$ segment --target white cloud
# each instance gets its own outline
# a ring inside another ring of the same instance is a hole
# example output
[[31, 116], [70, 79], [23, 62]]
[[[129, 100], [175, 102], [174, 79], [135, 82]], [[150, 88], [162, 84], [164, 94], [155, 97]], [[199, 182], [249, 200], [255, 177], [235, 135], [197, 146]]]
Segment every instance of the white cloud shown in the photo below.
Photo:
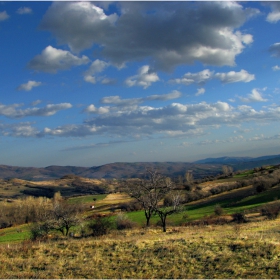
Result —
[[[193, 104], [172, 103], [166, 106], [160, 107], [144, 106], [134, 105], [133, 110], [125, 105], [129, 104], [129, 99], [124, 106], [107, 106], [97, 108], [93, 104], [87, 107], [88, 113], [94, 113], [93, 117], [79, 124], [72, 124], [64, 125], [52, 128], [46, 127], [40, 131], [33, 127], [31, 123], [23, 125], [17, 124], [13, 126], [0, 124], [0, 130], [3, 135], [14, 135], [26, 137], [42, 137], [47, 136], [72, 137], [83, 137], [91, 135], [97, 136], [118, 137], [127, 137], [126, 140], [131, 139], [143, 139], [160, 136], [163, 137], [193, 137], [203, 135], [210, 130], [224, 125], [231, 126], [239, 126], [243, 124], [254, 122], [260, 123], [274, 122], [278, 122], [280, 115], [280, 106], [270, 106], [264, 107], [259, 111], [247, 105], [233, 107], [225, 102], [208, 103], [204, 102]], [[12, 118], [27, 116], [48, 116], [62, 109], [70, 108], [71, 104], [59, 104], [47, 106], [43, 108], [39, 108], [20, 110], [21, 104], [14, 104], [9, 106], [0, 105], [0, 114]], [[123, 100], [115, 96], [115, 102], [120, 102]], [[236, 137], [232, 137], [226, 141], [236, 141]]]
[[107, 16], [102, 9], [89, 2], [54, 2], [48, 10], [43, 19], [41, 24], [41, 28], [53, 32], [58, 38], [60, 43], [67, 43], [72, 50], [76, 52], [89, 48], [96, 42], [103, 41], [102, 38], [106, 37], [110, 38], [112, 36], [111, 31], [118, 17], [116, 14], [114, 14]]
[[195, 95], [197, 96], [202, 95], [205, 93], [205, 89], [203, 88], [199, 88], [196, 93]]
[[31, 105], [34, 106], [35, 106], [39, 104], [43, 102], [40, 100], [36, 100], [32, 102]]
[[103, 104], [111, 104], [115, 105], [119, 107], [129, 107], [137, 105], [143, 103], [147, 101], [164, 101], [176, 99], [182, 96], [181, 92], [177, 91], [178, 90], [173, 90], [171, 93], [158, 95], [151, 95], [146, 97], [140, 98], [135, 98], [123, 99], [119, 97], [121, 96], [110, 96], [102, 98], [100, 101]]
[[33, 81], [29, 81], [25, 84], [21, 84], [17, 89], [18, 90], [30, 91], [31, 90], [35, 87], [37, 87], [43, 84], [40, 82]]
[[215, 74], [215, 78], [219, 79], [222, 83], [228, 83], [245, 82], [249, 82], [255, 79], [255, 75], [251, 74], [250, 74], [245, 70], [242, 69], [240, 72], [231, 71], [227, 73], [217, 73]]
[[118, 82], [114, 79], [108, 78], [103, 78], [101, 82], [102, 84], [107, 85], [113, 85], [117, 83]]
[[[180, 137], [186, 135], [191, 136], [195, 136], [204, 134], [206, 130], [215, 129], [223, 125], [232, 125], [236, 126], [254, 121], [260, 123], [269, 121], [278, 122], [280, 115], [280, 107], [268, 107], [264, 110], [257, 111], [250, 106], [244, 105], [235, 108], [224, 102], [208, 103], [203, 102], [195, 104], [187, 104], [173, 103], [163, 107], [141, 106], [135, 105], [134, 110], [124, 107], [118, 108], [112, 107], [108, 108], [108, 112], [104, 114], [100, 112], [98, 113], [98, 109], [92, 106], [92, 109], [96, 111], [96, 116], [87, 120], [80, 124], [60, 126], [56, 128], [46, 128], [40, 135], [49, 135], [65, 137], [74, 136], [85, 136], [90, 135], [116, 137], [130, 137], [139, 139], [159, 135], [165, 136]], [[232, 137], [231, 141], [235, 141]]]
[[32, 13], [32, 9], [28, 7], [20, 7], [17, 11], [18, 14], [31, 14]]
[[276, 65], [272, 67], [273, 71], [279, 71], [280, 69], [280, 67], [277, 65]]
[[73, 66], [77, 66], [89, 63], [89, 59], [88, 57], [84, 55], [80, 58], [72, 54], [68, 51], [57, 49], [51, 46], [48, 46], [43, 50], [41, 54], [36, 56], [28, 63], [28, 67], [35, 70], [44, 72], [55, 73], [59, 70], [65, 70], [69, 69]]
[[6, 11], [2, 11], [4, 12], [0, 12], [0, 21], [2, 21], [6, 20], [10, 17], [7, 13]]
[[103, 104], [112, 104], [122, 106], [130, 106], [142, 103], [143, 102], [143, 98], [135, 98], [125, 99], [121, 99], [120, 96], [109, 96], [101, 99], [100, 102]]
[[202, 85], [203, 84], [212, 79], [213, 77], [214, 72], [209, 70], [210, 69], [206, 69], [196, 73], [191, 73], [189, 72], [185, 74], [184, 75], [181, 79], [178, 79], [170, 80], [171, 83], [182, 84], [187, 85], [187, 86], [194, 83]]
[[11, 124], [6, 124], [0, 123], [0, 134], [2, 134], [4, 136], [23, 137], [37, 137], [39, 134], [39, 130], [33, 126], [32, 127], [33, 123], [27, 122], [19, 122], [21, 123]]
[[85, 124], [83, 125], [67, 125], [55, 128], [56, 129], [45, 128], [40, 134], [40, 136], [50, 135], [55, 136], [59, 136], [68, 137], [66, 136], [80, 137], [90, 135], [94, 135], [97, 131], [97, 130], [94, 126], [90, 126]]
[[144, 88], [145, 89], [149, 87], [153, 82], [155, 82], [159, 81], [159, 79], [158, 75], [154, 72], [150, 72], [150, 67], [147, 65], [143, 65], [138, 71], [138, 75], [133, 76], [128, 78], [125, 80], [125, 84], [130, 87], [135, 86], [140, 86]]
[[276, 11], [269, 13], [269, 15], [267, 17], [267, 21], [272, 22], [270, 23], [275, 23], [279, 21], [280, 19], [280, 11]]
[[177, 91], [178, 90], [173, 90], [171, 93], [158, 95], [152, 95], [142, 99], [144, 100], [142, 101], [149, 100], [159, 100], [164, 101], [169, 100], [176, 99], [182, 96], [181, 92]]
[[259, 13], [258, 9], [244, 8], [240, 3], [223, 1], [199, 2], [191, 2], [187, 1], [179, 2], [128, 2], [124, 1], [117, 4], [120, 11], [119, 15], [103, 10], [102, 3], [82, 2], [58, 2], [53, 3], [46, 13], [41, 23], [41, 29], [51, 31], [61, 44], [67, 44], [74, 51], [80, 51], [90, 48], [94, 45], [100, 47], [100, 55], [113, 64], [119, 66], [130, 61], [143, 61], [148, 58], [154, 63], [155, 69], [170, 70], [178, 65], [185, 64], [190, 64], [197, 60], [205, 64], [214, 65], [235, 65], [235, 57], [241, 53], [245, 47], [253, 41], [253, 35], [242, 33], [238, 30], [250, 17]]
[[33, 116], [51, 116], [62, 110], [72, 108], [72, 105], [69, 103], [61, 103], [59, 104], [49, 104], [44, 107], [40, 108], [32, 108], [20, 109], [18, 108], [23, 106], [23, 104], [18, 104], [6, 105], [0, 104], [0, 115], [10, 118], [21, 118]]
[[94, 104], [89, 105], [88, 107], [85, 107], [87, 108], [83, 111], [87, 113], [91, 113], [102, 114], [109, 113], [109, 109], [108, 105], [107, 107], [102, 107], [96, 108]]
[[270, 12], [267, 16], [266, 20], [271, 23], [277, 23], [280, 19], [280, 5], [278, 1], [270, 1], [272, 2], [265, 3], [265, 4], [270, 6], [272, 10], [272, 12]]
[[249, 73], [245, 70], [242, 69], [242, 70], [238, 72], [232, 71], [225, 73], [216, 73], [215, 75], [214, 71], [210, 71], [209, 69], [206, 69], [196, 73], [192, 73], [188, 72], [181, 78], [170, 80], [171, 83], [182, 84], [186, 85], [187, 86], [195, 83], [199, 85], [203, 85], [207, 82], [213, 79], [217, 79], [224, 83], [246, 82], [249, 82], [255, 79], [255, 75]]
[[263, 98], [261, 93], [256, 89], [254, 89], [253, 88], [252, 93], [248, 94], [247, 97], [239, 97], [239, 99], [243, 102], [249, 103], [250, 102], [265, 102], [269, 100]]
[[84, 74], [84, 79], [87, 83], [88, 82], [95, 84], [96, 82], [96, 77], [94, 75], [103, 71], [104, 71], [105, 68], [109, 66], [110, 65], [106, 62], [98, 59], [93, 62], [92, 63], [90, 67]]
[[93, 76], [89, 75], [85, 75], [84, 77], [84, 81], [94, 84], [96, 83], [96, 78]]

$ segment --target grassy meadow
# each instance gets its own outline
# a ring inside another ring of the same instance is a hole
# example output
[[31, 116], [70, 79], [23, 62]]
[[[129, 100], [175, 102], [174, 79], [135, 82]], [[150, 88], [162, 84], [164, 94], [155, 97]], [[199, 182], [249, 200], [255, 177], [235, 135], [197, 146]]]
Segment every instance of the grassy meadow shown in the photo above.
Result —
[[22, 243], [1, 245], [0, 264], [0, 278], [50, 278], [54, 279], [71, 278], [119, 279], [132, 278], [166, 278], [170, 279], [181, 278], [259, 278], [279, 278], [280, 268], [280, 231], [279, 220], [227, 225], [180, 227], [169, 228], [166, 234], [159, 229], [135, 229], [120, 231], [115, 231], [103, 237], [52, 240], [42, 243], [37, 242], [33, 243], [27, 241]]

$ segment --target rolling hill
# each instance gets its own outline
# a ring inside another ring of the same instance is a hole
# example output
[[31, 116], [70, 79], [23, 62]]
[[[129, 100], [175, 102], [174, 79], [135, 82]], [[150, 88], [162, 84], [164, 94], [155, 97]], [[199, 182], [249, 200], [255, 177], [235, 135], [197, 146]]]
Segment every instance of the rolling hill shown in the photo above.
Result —
[[193, 162], [132, 162], [134, 163], [122, 162], [112, 163], [99, 166], [88, 167], [66, 166], [58, 166], [54, 165], [43, 168], [10, 166], [6, 165], [0, 165], [0, 178], [5, 179], [17, 178], [26, 180], [37, 181], [57, 179], [68, 174], [73, 174], [84, 178], [109, 179], [117, 179], [141, 177], [145, 172], [147, 168], [157, 169], [162, 174], [176, 179], [179, 176], [184, 176], [185, 173], [190, 170], [193, 172], [194, 178], [199, 178], [207, 176], [212, 176], [222, 172], [222, 165], [231, 165], [235, 171], [249, 169], [266, 165], [273, 165], [280, 164], [280, 155], [271, 155], [256, 158], [244, 157], [231, 157], [209, 158]]

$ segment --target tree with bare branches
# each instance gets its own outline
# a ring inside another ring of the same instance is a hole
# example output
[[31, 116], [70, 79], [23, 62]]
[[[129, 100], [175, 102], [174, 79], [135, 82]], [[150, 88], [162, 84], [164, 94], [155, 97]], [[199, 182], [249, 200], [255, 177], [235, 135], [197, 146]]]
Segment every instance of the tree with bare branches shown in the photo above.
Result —
[[132, 197], [136, 199], [143, 207], [146, 219], [146, 226], [148, 227], [150, 223], [150, 220], [153, 214], [157, 214], [160, 216], [159, 207], [160, 203], [166, 196], [168, 194], [173, 190], [174, 186], [169, 177], [165, 177], [160, 174], [155, 170], [147, 170], [145, 178], [143, 179], [128, 181], [125, 184], [125, 189], [128, 194]]
[[171, 215], [178, 212], [182, 211], [181, 203], [182, 201], [182, 194], [179, 192], [172, 192], [164, 199], [164, 203], [163, 207], [158, 207], [155, 211], [156, 214], [160, 217], [162, 229], [163, 229], [163, 232], [166, 232], [166, 222], [167, 216]]

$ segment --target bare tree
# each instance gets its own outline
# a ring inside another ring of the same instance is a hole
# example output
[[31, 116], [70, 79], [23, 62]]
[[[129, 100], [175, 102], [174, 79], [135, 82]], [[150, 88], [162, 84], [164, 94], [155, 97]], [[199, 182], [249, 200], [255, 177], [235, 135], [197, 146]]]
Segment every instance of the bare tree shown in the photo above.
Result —
[[136, 180], [134, 181], [127, 181], [125, 184], [125, 190], [129, 195], [137, 200], [143, 207], [146, 219], [146, 226], [148, 227], [150, 223], [150, 219], [157, 209], [158, 209], [159, 203], [166, 195], [168, 193], [172, 190], [173, 185], [170, 179], [161, 175], [155, 170], [147, 170], [145, 179]]
[[163, 229], [163, 232], [166, 232], [166, 222], [167, 216], [171, 215], [178, 212], [182, 211], [181, 203], [182, 199], [182, 196], [180, 192], [174, 192], [170, 194], [169, 195], [164, 201], [164, 206], [162, 207], [158, 207], [155, 211], [156, 214], [160, 217], [162, 229]]

